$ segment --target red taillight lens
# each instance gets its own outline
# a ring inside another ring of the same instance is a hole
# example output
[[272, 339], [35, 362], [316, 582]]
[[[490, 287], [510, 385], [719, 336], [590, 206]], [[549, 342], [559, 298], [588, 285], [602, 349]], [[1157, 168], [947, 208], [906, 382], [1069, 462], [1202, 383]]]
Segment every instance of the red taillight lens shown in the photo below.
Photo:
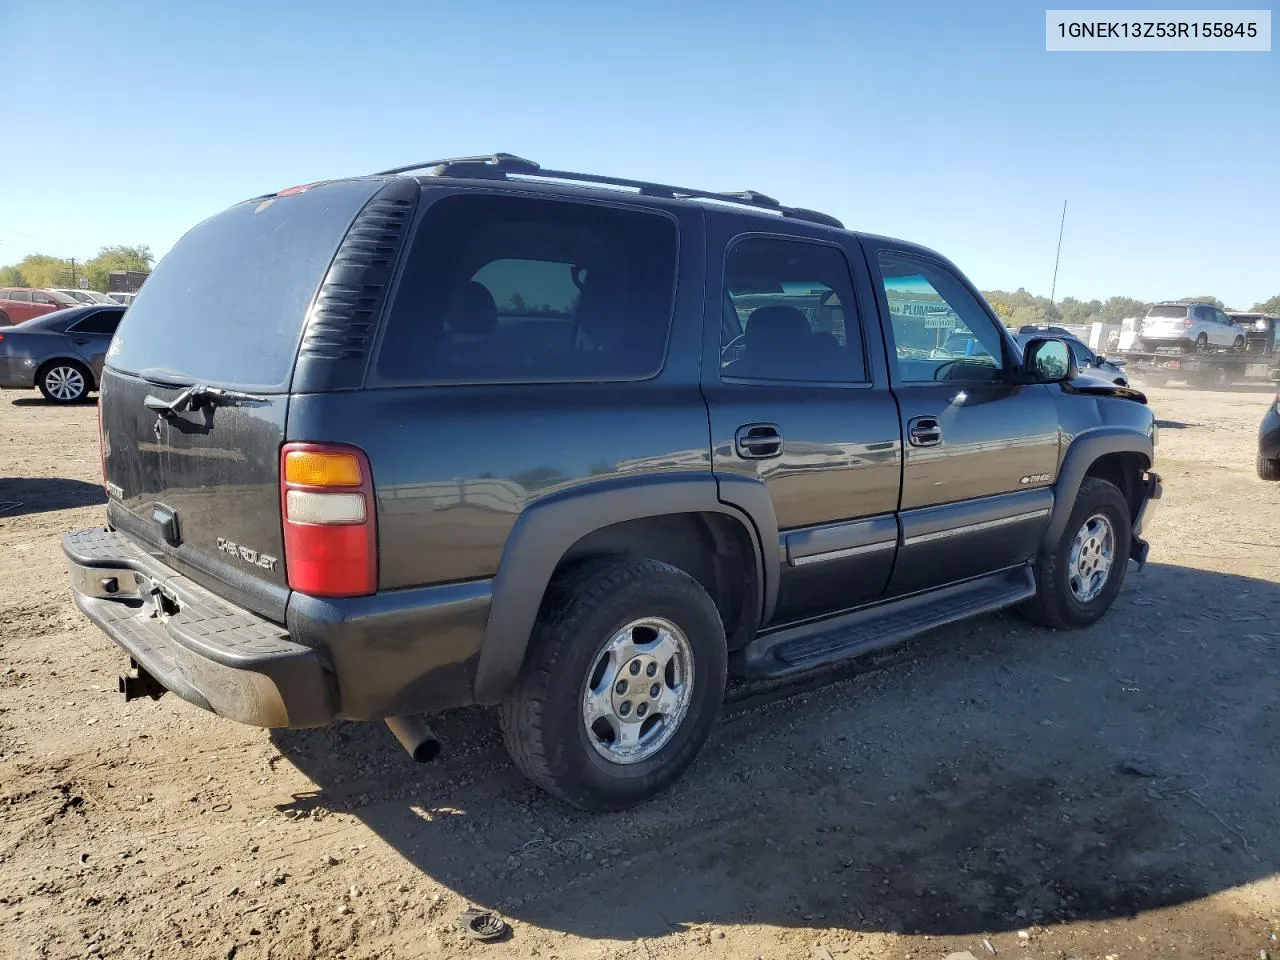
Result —
[[1184, 328], [1188, 329], [1192, 328], [1194, 324], [1192, 319], [1188, 318], [1183, 320], [1183, 324]]
[[289, 587], [309, 595], [335, 597], [368, 595], [377, 591], [376, 505], [374, 501], [372, 475], [366, 455], [356, 447], [335, 444], [289, 443], [282, 448], [280, 465], [281, 501], [286, 565]]

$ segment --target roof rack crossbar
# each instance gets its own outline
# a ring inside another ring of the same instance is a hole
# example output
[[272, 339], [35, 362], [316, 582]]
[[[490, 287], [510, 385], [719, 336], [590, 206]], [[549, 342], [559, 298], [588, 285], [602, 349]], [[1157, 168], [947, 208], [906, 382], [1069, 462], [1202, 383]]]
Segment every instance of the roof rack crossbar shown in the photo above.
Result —
[[625, 178], [558, 170], [544, 170], [536, 163], [508, 153], [442, 159], [411, 164], [378, 172], [373, 176], [388, 176], [422, 170], [437, 176], [489, 177], [505, 179], [507, 175], [619, 187], [637, 190], [641, 195], [671, 199], [702, 199], [749, 206], [774, 211], [786, 217], [843, 229], [843, 223], [835, 217], [816, 211], [783, 205], [774, 198], [752, 190], [733, 192], [708, 191]]

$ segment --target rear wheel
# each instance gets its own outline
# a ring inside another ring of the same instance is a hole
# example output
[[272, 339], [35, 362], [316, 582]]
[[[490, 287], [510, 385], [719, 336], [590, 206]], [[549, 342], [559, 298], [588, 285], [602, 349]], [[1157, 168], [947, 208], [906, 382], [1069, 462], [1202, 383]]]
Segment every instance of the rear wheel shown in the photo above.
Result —
[[7, 326], [11, 325], [11, 321], [7, 312], [0, 310], [0, 326]]
[[1095, 477], [1085, 477], [1066, 527], [1055, 546], [1040, 555], [1037, 572], [1037, 595], [1023, 605], [1022, 612], [1035, 622], [1054, 628], [1073, 628], [1089, 626], [1098, 620], [1109, 610], [1123, 582], [1131, 544], [1131, 523], [1128, 504], [1117, 486]]
[[44, 398], [52, 403], [67, 404], [79, 402], [89, 393], [90, 383], [88, 372], [81, 365], [68, 361], [58, 361], [43, 369], [37, 378], [37, 385]]
[[1280, 459], [1270, 459], [1259, 454], [1256, 461], [1257, 472], [1260, 479], [1267, 481], [1280, 481]]
[[543, 606], [523, 671], [511, 696], [500, 708], [501, 727], [511, 759], [535, 783], [569, 803], [587, 810], [619, 810], [653, 797], [681, 775], [707, 740], [723, 699], [728, 667], [724, 630], [714, 603], [698, 582], [677, 568], [651, 559], [592, 562], [553, 586]]
[[1200, 333], [1195, 340], [1195, 351], [1201, 353], [1207, 352], [1208, 348], [1208, 338], [1206, 333]]

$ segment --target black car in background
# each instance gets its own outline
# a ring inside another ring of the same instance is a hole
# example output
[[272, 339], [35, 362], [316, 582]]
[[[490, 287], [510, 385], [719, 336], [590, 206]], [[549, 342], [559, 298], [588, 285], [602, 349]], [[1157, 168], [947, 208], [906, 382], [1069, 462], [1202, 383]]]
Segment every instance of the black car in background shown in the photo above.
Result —
[[118, 305], [99, 305], [68, 308], [26, 321], [18, 327], [4, 328], [0, 335], [0, 389], [39, 389], [47, 401], [60, 404], [76, 403], [97, 388], [108, 348], [126, 307]]
[[1280, 481], [1280, 392], [1278, 392], [1263, 418], [1259, 431], [1259, 442], [1256, 465], [1258, 475], [1261, 479], [1271, 481]]

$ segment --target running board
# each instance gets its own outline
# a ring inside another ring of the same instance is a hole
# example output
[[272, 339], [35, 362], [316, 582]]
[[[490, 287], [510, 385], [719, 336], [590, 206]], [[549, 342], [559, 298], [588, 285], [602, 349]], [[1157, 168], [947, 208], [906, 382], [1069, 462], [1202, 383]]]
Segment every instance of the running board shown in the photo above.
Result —
[[807, 672], [891, 646], [934, 628], [1014, 605], [1032, 597], [1037, 591], [1032, 567], [1023, 566], [887, 602], [816, 622], [791, 627], [757, 637], [735, 657], [734, 673], [751, 678], [778, 678]]

